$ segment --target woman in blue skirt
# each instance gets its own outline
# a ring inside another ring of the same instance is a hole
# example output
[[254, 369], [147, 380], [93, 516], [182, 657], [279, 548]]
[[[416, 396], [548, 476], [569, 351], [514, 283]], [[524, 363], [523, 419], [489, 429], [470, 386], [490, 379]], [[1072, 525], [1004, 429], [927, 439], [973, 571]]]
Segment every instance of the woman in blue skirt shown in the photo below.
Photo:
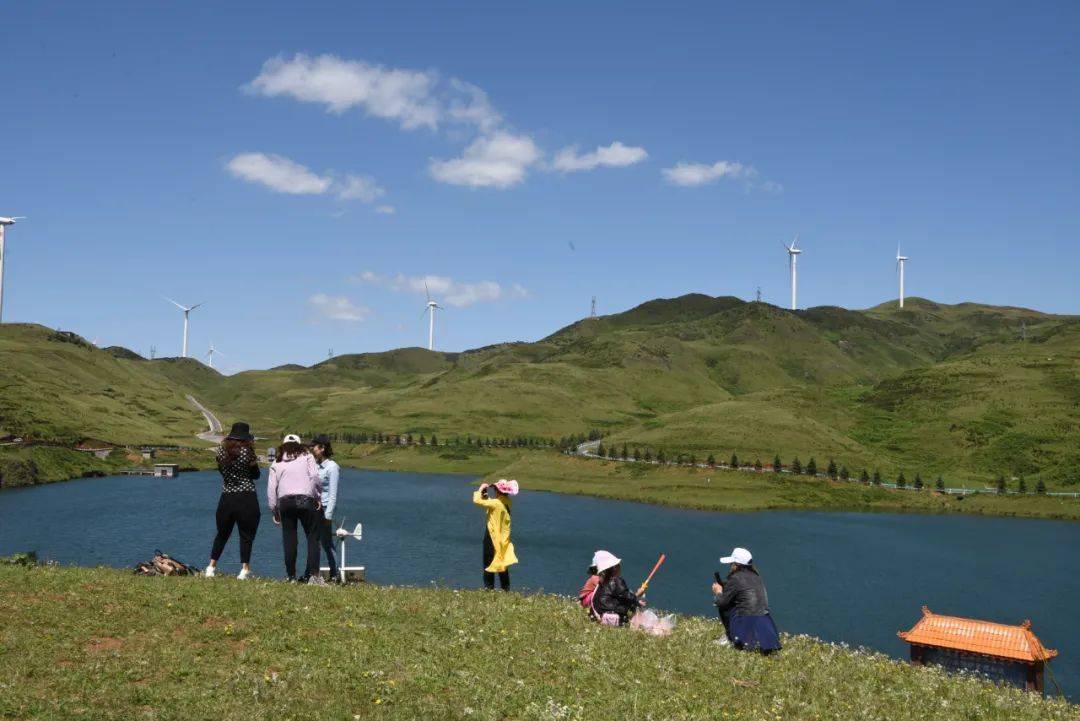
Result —
[[767, 593], [760, 575], [754, 566], [752, 554], [746, 548], [735, 548], [729, 556], [720, 558], [720, 564], [731, 564], [731, 570], [722, 583], [717, 572], [712, 588], [716, 605], [727, 634], [728, 641], [738, 649], [754, 650], [766, 654], [779, 650], [781, 646], [777, 628], [770, 614]]

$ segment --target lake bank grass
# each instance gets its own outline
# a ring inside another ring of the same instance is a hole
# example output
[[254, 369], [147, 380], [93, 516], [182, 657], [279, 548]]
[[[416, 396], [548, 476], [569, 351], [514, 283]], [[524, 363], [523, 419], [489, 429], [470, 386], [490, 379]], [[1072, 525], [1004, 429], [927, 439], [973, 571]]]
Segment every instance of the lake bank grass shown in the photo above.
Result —
[[817, 510], [871, 512], [954, 513], [1074, 520], [1080, 520], [1080, 499], [1042, 496], [1000, 496], [984, 493], [960, 498], [929, 491], [897, 490], [850, 481], [836, 481], [780, 474], [630, 463], [552, 454], [526, 455], [498, 471], [500, 475], [525, 480], [529, 489], [579, 494], [713, 511]]
[[786, 637], [784, 651], [769, 658], [714, 645], [721, 626], [702, 618], [680, 618], [673, 636], [657, 640], [625, 629], [601, 628], [587, 621], [572, 601], [551, 596], [369, 586], [319, 588], [256, 580], [137, 577], [116, 569], [0, 566], [0, 718], [171, 719], [589, 719], [768, 719], [1080, 719], [1077, 706], [929, 668], [916, 668], [883, 656], [801, 637]]
[[516, 478], [528, 489], [641, 502], [712, 511], [813, 510], [872, 512], [950, 513], [1074, 520], [1080, 520], [1080, 498], [978, 494], [961, 498], [929, 491], [897, 490], [850, 481], [835, 481], [779, 474], [635, 463], [569, 456], [550, 450], [498, 449], [455, 449], [364, 444], [350, 447], [338, 460], [347, 465], [365, 469], [474, 474], [488, 479]]

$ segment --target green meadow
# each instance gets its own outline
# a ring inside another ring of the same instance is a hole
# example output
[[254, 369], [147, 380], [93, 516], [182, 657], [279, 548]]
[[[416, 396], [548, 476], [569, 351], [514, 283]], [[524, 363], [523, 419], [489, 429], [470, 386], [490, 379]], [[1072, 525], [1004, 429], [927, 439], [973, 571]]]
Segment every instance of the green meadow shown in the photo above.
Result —
[[1080, 715], [1076, 705], [929, 668], [917, 668], [873, 652], [828, 644], [803, 636], [785, 636], [783, 651], [769, 658], [716, 645], [720, 624], [703, 618], [680, 618], [671, 637], [653, 638], [628, 629], [601, 627], [587, 620], [574, 600], [552, 596], [369, 586], [317, 588], [273, 581], [163, 577], [145, 578], [121, 570], [0, 565], [0, 718], [121, 720], [462, 719], [621, 721], [628, 719], [723, 719], [752, 721], [852, 719], [1076, 720]]

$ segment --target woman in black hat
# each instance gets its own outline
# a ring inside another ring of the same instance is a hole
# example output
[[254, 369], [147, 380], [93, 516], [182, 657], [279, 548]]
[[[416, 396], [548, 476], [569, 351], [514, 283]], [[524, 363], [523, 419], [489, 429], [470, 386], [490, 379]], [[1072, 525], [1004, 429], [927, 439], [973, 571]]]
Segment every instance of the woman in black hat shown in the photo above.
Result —
[[257, 531], [261, 515], [254, 482], [261, 476], [253, 443], [254, 438], [247, 423], [236, 422], [217, 451], [217, 465], [222, 477], [223, 486], [216, 513], [217, 534], [214, 540], [210, 560], [205, 572], [206, 577], [215, 577], [217, 563], [231, 534], [234, 525], [239, 526], [241, 570], [237, 578], [243, 580], [251, 575], [250, 560], [253, 541]]

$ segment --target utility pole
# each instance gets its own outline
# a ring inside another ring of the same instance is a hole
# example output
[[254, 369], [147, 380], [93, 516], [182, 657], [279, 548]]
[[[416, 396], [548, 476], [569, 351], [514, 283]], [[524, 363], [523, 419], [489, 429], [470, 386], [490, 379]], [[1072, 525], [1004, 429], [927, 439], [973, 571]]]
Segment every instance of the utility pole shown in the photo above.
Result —
[[590, 318], [597, 318], [597, 300], [596, 296], [592, 296], [591, 305]]

